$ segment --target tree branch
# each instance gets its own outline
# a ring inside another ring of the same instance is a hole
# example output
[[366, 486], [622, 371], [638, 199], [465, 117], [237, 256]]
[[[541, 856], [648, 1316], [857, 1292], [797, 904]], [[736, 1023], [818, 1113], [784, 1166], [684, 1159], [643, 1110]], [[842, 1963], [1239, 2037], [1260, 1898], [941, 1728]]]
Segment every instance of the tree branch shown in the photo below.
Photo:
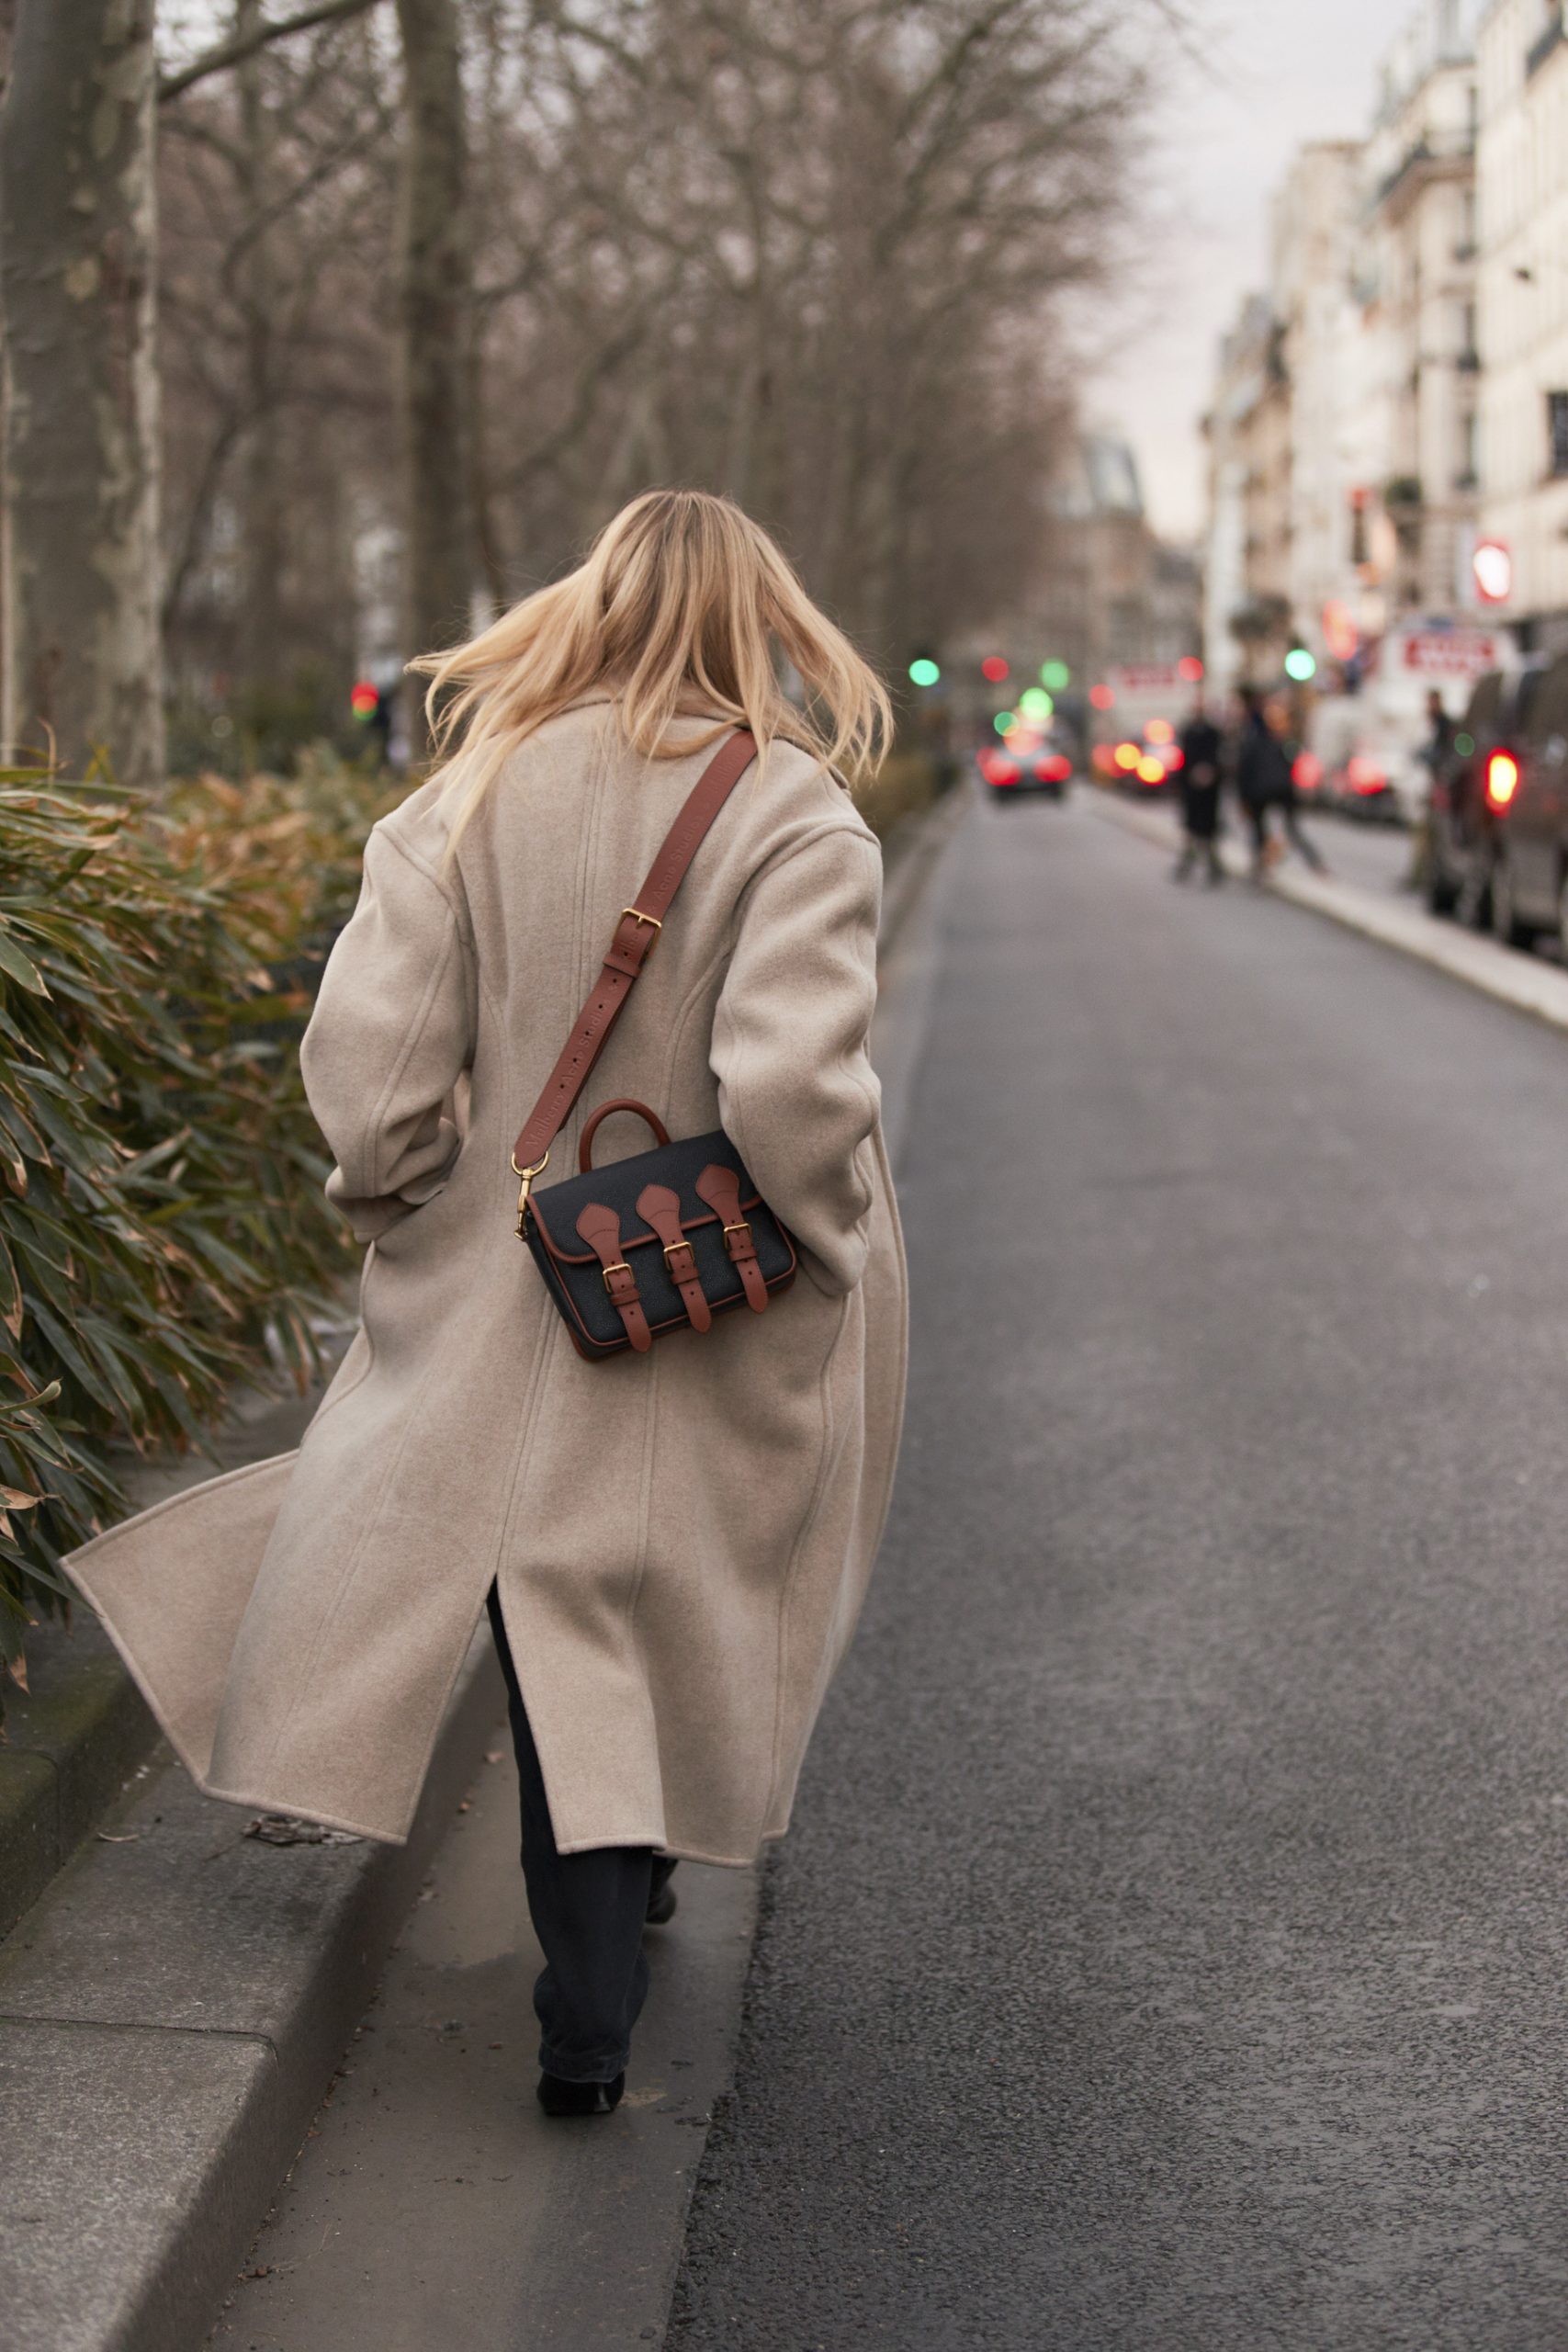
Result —
[[189, 64], [160, 78], [157, 94], [160, 103], [170, 101], [201, 81], [242, 62], [276, 40], [332, 22], [360, 15], [379, 4], [379, 0], [317, 0], [283, 20], [260, 24], [244, 33], [233, 35], [198, 54]]

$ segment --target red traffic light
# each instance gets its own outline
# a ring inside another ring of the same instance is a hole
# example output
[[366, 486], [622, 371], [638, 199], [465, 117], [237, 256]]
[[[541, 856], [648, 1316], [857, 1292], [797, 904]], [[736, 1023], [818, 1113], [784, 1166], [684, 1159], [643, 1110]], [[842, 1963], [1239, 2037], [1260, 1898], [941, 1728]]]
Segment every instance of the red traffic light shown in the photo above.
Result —
[[1190, 655], [1180, 659], [1178, 663], [1178, 675], [1183, 682], [1190, 684], [1201, 683], [1204, 677], [1204, 665], [1200, 658]]
[[363, 679], [356, 682], [351, 691], [350, 698], [351, 707], [356, 718], [367, 721], [376, 714], [380, 701], [379, 692], [373, 683]]
[[1010, 673], [1010, 666], [1007, 659], [999, 655], [993, 655], [983, 658], [980, 665], [982, 675], [988, 683], [998, 684], [1006, 681]]
[[1101, 683], [1090, 687], [1089, 699], [1094, 709], [1101, 711], [1108, 710], [1113, 706], [1114, 695], [1109, 684]]

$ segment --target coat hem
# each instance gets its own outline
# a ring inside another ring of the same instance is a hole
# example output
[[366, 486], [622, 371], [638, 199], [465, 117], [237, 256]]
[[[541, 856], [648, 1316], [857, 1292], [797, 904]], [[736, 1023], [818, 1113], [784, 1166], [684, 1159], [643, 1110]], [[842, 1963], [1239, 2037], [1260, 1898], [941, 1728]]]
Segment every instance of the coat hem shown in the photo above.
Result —
[[557, 1851], [562, 1855], [599, 1850], [608, 1847], [650, 1845], [661, 1855], [721, 1868], [746, 1869], [753, 1867], [761, 1858], [762, 1848], [782, 1838], [788, 1831], [786, 1826], [763, 1831], [753, 1851], [731, 1854], [716, 1852], [682, 1842], [660, 1840], [649, 1834], [617, 1836], [613, 1838], [575, 1840], [558, 1844]]

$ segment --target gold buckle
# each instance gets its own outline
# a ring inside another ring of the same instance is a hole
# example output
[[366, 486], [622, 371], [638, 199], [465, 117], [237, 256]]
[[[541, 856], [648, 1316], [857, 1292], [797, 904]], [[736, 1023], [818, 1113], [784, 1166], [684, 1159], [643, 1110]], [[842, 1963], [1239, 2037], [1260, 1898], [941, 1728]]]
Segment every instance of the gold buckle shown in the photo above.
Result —
[[722, 1228], [722, 1233], [726, 1236], [734, 1232], [744, 1232], [750, 1238], [751, 1228], [748, 1220], [743, 1219], [736, 1223], [725, 1225]]
[[524, 1238], [530, 1193], [533, 1182], [549, 1163], [550, 1153], [547, 1148], [545, 1155], [538, 1162], [526, 1169], [518, 1168], [514, 1152], [510, 1156], [512, 1170], [521, 1180], [517, 1206], [517, 1220], [516, 1232], [519, 1238]]
[[678, 1250], [684, 1250], [693, 1255], [693, 1263], [694, 1268], [694, 1257], [690, 1241], [684, 1238], [679, 1242], [663, 1246], [663, 1253], [668, 1268], [672, 1253]]
[[[657, 935], [661, 933], [662, 923], [660, 920], [648, 915], [635, 906], [626, 906], [622, 909], [623, 918], [628, 916], [639, 924], [649, 926]], [[651, 944], [656, 943], [650, 943], [649, 952], [651, 952]]]
[[632, 1271], [626, 1261], [621, 1261], [602, 1269], [602, 1275], [606, 1292], [613, 1301], [615, 1295], [611, 1287], [610, 1278], [613, 1273], [625, 1272], [631, 1274]]

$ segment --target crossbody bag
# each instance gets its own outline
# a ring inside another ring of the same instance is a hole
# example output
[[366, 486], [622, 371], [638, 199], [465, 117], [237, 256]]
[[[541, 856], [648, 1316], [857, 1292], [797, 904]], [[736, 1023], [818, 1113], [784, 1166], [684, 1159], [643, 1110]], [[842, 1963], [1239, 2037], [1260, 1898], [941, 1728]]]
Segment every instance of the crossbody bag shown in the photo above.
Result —
[[[512, 1167], [520, 1181], [516, 1225], [580, 1354], [590, 1360], [650, 1349], [653, 1340], [682, 1329], [706, 1332], [716, 1316], [741, 1308], [761, 1315], [795, 1277], [798, 1257], [793, 1238], [764, 1201], [724, 1131], [673, 1141], [655, 1110], [629, 1097], [601, 1103], [583, 1125], [577, 1174], [536, 1191], [557, 1136], [571, 1112], [657, 942], [692, 858], [757, 751], [754, 738], [743, 729], [728, 739], [707, 764], [677, 817], [635, 899], [623, 910], [597, 980], [513, 1149]], [[592, 1150], [600, 1122], [615, 1112], [631, 1112], [645, 1121], [656, 1137], [655, 1148], [594, 1170]]]

